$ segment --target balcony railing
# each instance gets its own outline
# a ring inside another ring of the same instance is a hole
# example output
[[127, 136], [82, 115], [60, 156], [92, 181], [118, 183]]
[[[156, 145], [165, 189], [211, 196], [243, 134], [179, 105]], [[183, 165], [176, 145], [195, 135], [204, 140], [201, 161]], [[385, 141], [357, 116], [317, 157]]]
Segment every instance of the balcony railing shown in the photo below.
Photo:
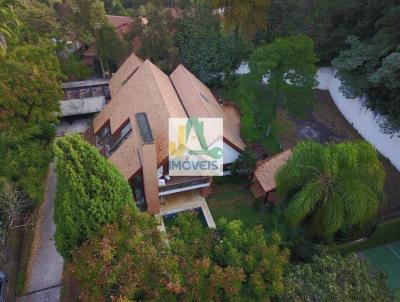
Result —
[[186, 176], [188, 177], [180, 176], [174, 176], [176, 177], [171, 177], [171, 179], [170, 180], [166, 180], [165, 185], [163, 185], [159, 186], [159, 191], [160, 195], [166, 195], [172, 193], [182, 191], [186, 191], [183, 189], [187, 189], [205, 187], [210, 184], [210, 179], [209, 177], [199, 176], [200, 177], [194, 176]]

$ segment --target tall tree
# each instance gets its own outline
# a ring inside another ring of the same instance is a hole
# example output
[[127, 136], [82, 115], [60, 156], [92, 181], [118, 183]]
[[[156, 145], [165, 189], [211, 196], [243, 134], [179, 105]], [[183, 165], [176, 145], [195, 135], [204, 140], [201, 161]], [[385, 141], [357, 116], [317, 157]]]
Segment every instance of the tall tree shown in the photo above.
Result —
[[96, 53], [100, 61], [103, 71], [112, 71], [113, 67], [118, 66], [125, 57], [128, 51], [129, 47], [125, 41], [118, 36], [113, 26], [109, 24], [104, 24], [101, 28], [96, 35], [96, 40], [94, 44], [96, 49]]
[[356, 36], [349, 36], [346, 41], [350, 48], [343, 50], [338, 57], [333, 60], [332, 65], [338, 70], [338, 77], [343, 81], [339, 89], [348, 98], [353, 98], [364, 95], [370, 86], [368, 80], [369, 77], [377, 67], [379, 63], [379, 60], [377, 56], [376, 49], [372, 46], [366, 43], [362, 42]]
[[19, 3], [13, 0], [1, 0], [0, 3], [0, 56], [3, 56], [7, 47], [7, 41], [13, 43], [17, 42], [19, 38], [19, 30], [22, 24], [15, 11], [15, 7], [20, 5]]
[[368, 92], [369, 100], [369, 104], [372, 109], [379, 112], [387, 117], [387, 121], [383, 122], [382, 129], [387, 133], [391, 133], [400, 131], [400, 51], [398, 52], [393, 52], [382, 59], [381, 66], [370, 75], [368, 79], [371, 87]]
[[272, 43], [257, 48], [250, 57], [250, 64], [251, 76], [257, 82], [266, 81], [268, 89], [271, 95], [272, 101], [286, 109], [292, 113], [299, 114], [303, 113], [312, 106], [314, 97], [313, 90], [316, 84], [315, 78], [317, 57], [314, 52], [313, 40], [305, 36], [300, 35], [274, 39]]
[[182, 62], [199, 78], [207, 84], [219, 79], [221, 73], [225, 70], [234, 68], [240, 56], [238, 45], [233, 39], [224, 37], [221, 32], [220, 23], [216, 16], [206, 7], [202, 6], [189, 11], [178, 21], [178, 30], [175, 37]]
[[396, 301], [394, 296], [387, 287], [385, 278], [383, 273], [374, 271], [366, 262], [353, 253], [347, 256], [333, 255], [328, 255], [314, 256], [312, 263], [296, 264], [292, 264], [288, 266], [288, 271], [285, 275], [284, 285], [285, 289], [284, 293], [280, 300], [284, 302], [301, 301], [330, 301], [334, 302], [345, 301], [376, 301], [383, 302]]
[[329, 144], [323, 145], [311, 142], [301, 142], [294, 148], [292, 156], [286, 165], [279, 170], [276, 178], [278, 191], [288, 198], [287, 213], [288, 220], [291, 225], [306, 224], [311, 235], [328, 237], [344, 227], [365, 223], [374, 217], [378, 212], [379, 208], [383, 201], [383, 189], [385, 174], [376, 150], [366, 142], [361, 141], [357, 142], [345, 142], [337, 144]]
[[67, 7], [68, 9], [65, 20], [67, 30], [74, 34], [80, 42], [90, 46], [94, 44], [99, 31], [107, 23], [105, 15], [104, 5], [102, 1], [96, 0], [66, 0]]
[[21, 30], [22, 39], [31, 43], [36, 43], [39, 39], [44, 37], [48, 39], [51, 38], [56, 38], [60, 36], [60, 25], [57, 20], [56, 12], [54, 8], [50, 7], [43, 3], [34, 0], [29, 2], [27, 5], [18, 7], [16, 11], [17, 15], [23, 23]]
[[400, 31], [398, 26], [400, 18], [400, 5], [392, 1], [389, 1], [384, 11], [384, 15], [376, 23], [377, 32], [368, 39], [361, 40], [357, 37], [351, 36], [345, 41], [349, 44], [349, 48], [342, 50], [339, 56], [332, 61], [332, 65], [338, 70], [337, 74], [341, 81], [340, 90], [348, 97], [367, 96], [367, 105], [373, 110], [387, 117], [387, 120], [382, 122], [382, 130], [387, 133], [394, 133], [400, 131], [399, 90], [399, 84], [400, 76], [398, 70], [399, 51], [398, 46], [400, 42]]
[[264, 31], [267, 29], [268, 22], [267, 21], [267, 14], [271, 1], [269, 0], [259, 0], [255, 1], [241, 0], [212, 0], [211, 2], [213, 8], [222, 10], [223, 20], [226, 31], [235, 33], [236, 35], [245, 40], [250, 41], [254, 39], [257, 32]]
[[59, 110], [59, 101], [62, 97], [61, 82], [62, 77], [58, 60], [52, 53], [51, 47], [42, 44], [37, 46], [21, 46], [9, 51], [5, 57], [0, 59], [0, 112], [1, 117], [0, 124], [0, 174], [25, 191], [34, 202], [39, 202], [43, 196], [43, 178], [46, 174], [48, 163], [51, 157], [50, 143], [55, 135], [55, 127], [58, 121], [57, 114]]
[[135, 208], [131, 190], [128, 183], [116, 168], [100, 155], [97, 149], [86, 142], [78, 135], [70, 135], [57, 140], [54, 147], [57, 160], [57, 170], [58, 180], [55, 210], [56, 233], [55, 238], [57, 247], [61, 255], [65, 258], [69, 257], [71, 251], [96, 234], [103, 224], [117, 222], [125, 205]]
[[325, 65], [329, 65], [331, 60], [336, 57], [345, 46], [345, 41], [349, 35], [354, 35], [364, 39], [369, 39], [373, 34], [375, 30], [375, 24], [379, 18], [381, 18], [385, 8], [392, 0], [372, 0], [368, 1], [364, 0], [356, 0], [352, 1], [340, 0], [335, 1], [325, 0], [281, 0], [277, 1], [272, 1], [271, 7], [268, 11], [268, 30], [265, 40], [272, 40], [278, 37], [290, 35], [301, 34], [307, 35], [313, 39], [320, 64]]
[[148, 58], [166, 72], [170, 72], [175, 68], [178, 63], [179, 52], [175, 44], [174, 39], [175, 23], [169, 10], [161, 7], [156, 6], [150, 2], [147, 4], [134, 11], [133, 17], [134, 21], [132, 32], [128, 36], [129, 39], [135, 37], [140, 40], [140, 47], [138, 51], [139, 56], [146, 59]]

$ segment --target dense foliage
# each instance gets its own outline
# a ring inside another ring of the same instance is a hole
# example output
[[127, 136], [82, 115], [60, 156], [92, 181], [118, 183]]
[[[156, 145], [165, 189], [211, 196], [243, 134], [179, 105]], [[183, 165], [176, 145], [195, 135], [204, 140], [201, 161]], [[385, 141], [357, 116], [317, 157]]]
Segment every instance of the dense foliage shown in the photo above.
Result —
[[151, 2], [134, 11], [133, 16], [133, 20], [134, 20], [131, 33], [127, 36], [130, 40], [134, 37], [140, 41], [140, 47], [137, 54], [141, 57], [148, 59], [165, 71], [170, 72], [178, 65], [178, 50], [174, 41], [175, 23], [170, 11], [166, 8], [154, 6]]
[[364, 223], [372, 219], [377, 213], [383, 201], [383, 188], [385, 176], [384, 170], [379, 160], [377, 151], [366, 142], [361, 141], [357, 142], [345, 142], [337, 144], [328, 144], [324, 145], [311, 142], [301, 142], [294, 148], [293, 153], [287, 164], [280, 169], [277, 175], [277, 190], [284, 194], [288, 200], [287, 213], [288, 220], [291, 225], [297, 225], [304, 222], [308, 227], [311, 235], [329, 237], [339, 230], [345, 227]]
[[395, 301], [395, 297], [389, 291], [386, 284], [386, 279], [383, 272], [372, 272], [370, 266], [365, 261], [360, 259], [354, 253], [346, 256], [334, 255], [328, 255], [314, 256], [311, 263], [289, 265], [288, 270], [284, 277], [285, 290], [283, 296], [280, 300], [285, 302], [300, 301], [328, 301], [332, 302], [351, 301], [379, 301], [384, 302]]
[[0, 59], [0, 108], [1, 116], [0, 127], [1, 131], [0, 138], [0, 174], [24, 190], [36, 202], [41, 200], [43, 192], [42, 184], [47, 170], [47, 165], [51, 158], [51, 151], [50, 144], [55, 134], [55, 127], [58, 121], [57, 114], [59, 110], [59, 101], [62, 97], [60, 78], [62, 78], [58, 61], [52, 53], [52, 49], [46, 44], [37, 46], [19, 46], [7, 52], [6, 56]]
[[345, 41], [349, 35], [356, 35], [363, 39], [372, 36], [376, 22], [382, 15], [383, 9], [389, 1], [371, 0], [372, 1], [362, 0], [349, 1], [343, 0], [332, 1], [328, 0], [314, 1], [302, 0], [282, 0], [278, 1], [272, 1], [270, 9], [268, 11], [268, 19], [269, 25], [267, 39], [271, 40], [277, 37], [302, 33], [309, 36], [313, 39], [319, 59], [322, 64], [329, 64], [332, 59], [336, 57], [345, 46]]
[[64, 258], [69, 257], [71, 251], [96, 234], [102, 225], [109, 223], [117, 222], [125, 205], [135, 208], [130, 186], [117, 169], [92, 146], [86, 142], [78, 135], [69, 135], [57, 140], [54, 147], [57, 160], [57, 189], [54, 218], [57, 226], [55, 236], [57, 248]]
[[369, 39], [362, 41], [356, 37], [349, 37], [347, 41], [350, 47], [343, 50], [337, 58], [332, 61], [333, 66], [338, 69], [338, 75], [341, 79], [343, 84], [341, 88], [347, 97], [353, 97], [367, 95], [368, 104], [373, 110], [382, 114], [388, 117], [388, 123], [383, 123], [383, 129], [389, 133], [398, 131], [400, 127], [400, 54], [399, 44], [400, 42], [400, 4], [387, 4], [383, 17], [376, 22], [376, 33]]
[[245, 1], [241, 0], [211, 0], [212, 8], [223, 10], [223, 21], [227, 32], [232, 32], [237, 36], [245, 40], [253, 40], [257, 33], [267, 30], [268, 20], [268, 10], [272, 0]]
[[111, 296], [118, 300], [137, 301], [149, 300], [156, 301], [258, 301], [280, 295], [283, 291], [283, 271], [288, 259], [288, 252], [278, 247], [278, 241], [266, 242], [262, 228], [244, 229], [239, 221], [222, 221], [219, 232], [204, 228], [192, 214], [184, 214], [178, 217], [177, 226], [172, 229], [167, 242], [161, 233], [157, 231], [154, 219], [145, 214], [133, 213], [126, 211], [120, 225], [107, 226], [94, 238], [74, 252], [72, 264], [70, 268], [80, 282], [83, 290], [82, 298], [86, 301], [105, 301]]
[[231, 38], [224, 37], [221, 32], [220, 23], [218, 19], [208, 8], [204, 7], [197, 7], [194, 12], [191, 11], [185, 14], [178, 22], [178, 30], [175, 37], [182, 63], [186, 66], [204, 83], [209, 84], [218, 79], [223, 71], [232, 69], [240, 56], [240, 52], [237, 43]]
[[272, 43], [260, 47], [255, 50], [250, 57], [250, 63], [251, 77], [258, 82], [265, 80], [273, 102], [289, 111], [290, 113], [301, 114], [311, 107], [314, 98], [313, 89], [316, 84], [315, 78], [317, 57], [314, 52], [313, 41], [309, 38], [301, 35], [275, 39]]
[[70, 32], [72, 32], [81, 43], [91, 46], [96, 42], [96, 37], [103, 26], [107, 24], [103, 2], [96, 0], [67, 0], [66, 2], [67, 12], [65, 18], [65, 25]]
[[0, 3], [0, 57], [4, 55], [6, 51], [8, 44], [13, 43], [13, 44], [17, 43], [20, 37], [21, 20], [18, 17], [15, 10], [15, 7], [19, 6], [19, 3], [13, 0], [1, 0]]

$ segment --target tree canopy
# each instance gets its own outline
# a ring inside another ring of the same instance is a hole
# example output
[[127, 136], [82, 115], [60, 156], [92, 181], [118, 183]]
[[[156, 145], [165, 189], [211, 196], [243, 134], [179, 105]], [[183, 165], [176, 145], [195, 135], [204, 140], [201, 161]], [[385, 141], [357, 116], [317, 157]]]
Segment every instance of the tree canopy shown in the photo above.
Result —
[[73, 33], [80, 42], [90, 46], [94, 44], [99, 31], [107, 22], [105, 14], [104, 6], [103, 2], [96, 0], [66, 0], [67, 9], [67, 13], [65, 19], [65, 23], [68, 30]]
[[60, 254], [65, 258], [69, 257], [71, 251], [96, 234], [104, 224], [117, 222], [125, 205], [135, 208], [130, 186], [117, 169], [100, 154], [97, 149], [83, 140], [78, 134], [66, 136], [56, 141], [54, 149], [57, 159], [57, 191], [55, 205], [55, 217], [56, 226], [55, 241]]
[[134, 20], [131, 33], [126, 36], [130, 39], [134, 37], [139, 38], [140, 44], [138, 51], [139, 56], [150, 60], [166, 72], [170, 72], [178, 65], [179, 59], [178, 60], [179, 53], [174, 40], [174, 35], [176, 25], [169, 10], [163, 7], [155, 6], [151, 1], [149, 3], [135, 10], [133, 14], [133, 20]]
[[103, 301], [112, 295], [116, 299], [131, 301], [148, 300], [163, 301], [257, 301], [281, 295], [283, 288], [283, 272], [288, 259], [288, 252], [278, 247], [278, 241], [266, 242], [262, 228], [244, 230], [240, 221], [222, 222], [220, 232], [204, 228], [192, 213], [179, 215], [177, 223], [168, 236], [168, 243], [156, 227], [155, 219], [143, 213], [133, 213], [126, 211], [119, 226], [113, 225], [104, 227], [98, 235], [73, 253], [71, 269], [83, 288], [83, 301]]
[[7, 47], [7, 43], [15, 43], [19, 40], [20, 32], [21, 22], [16, 13], [15, 8], [20, 5], [17, 1], [11, 0], [1, 0], [0, 3], [0, 57], [4, 55]]
[[287, 211], [287, 217], [290, 224], [295, 225], [305, 223], [311, 235], [328, 237], [347, 226], [360, 225], [374, 218], [383, 202], [383, 188], [385, 177], [385, 172], [379, 160], [377, 151], [368, 143], [361, 141], [355, 142], [345, 142], [337, 144], [320, 144], [312, 142], [301, 142], [294, 148], [293, 153], [287, 164], [280, 169], [276, 177], [277, 183], [277, 190], [282, 193], [288, 200]]
[[7, 52], [6, 56], [0, 59], [0, 108], [1, 116], [0, 127], [1, 131], [0, 138], [0, 174], [25, 191], [35, 202], [39, 202], [43, 196], [43, 188], [42, 183], [47, 170], [47, 165], [51, 157], [50, 143], [55, 134], [55, 127], [58, 121], [59, 101], [62, 97], [61, 82], [62, 77], [58, 60], [52, 53], [52, 48], [45, 44], [35, 46], [18, 46]]
[[228, 38], [222, 35], [218, 18], [206, 7], [196, 7], [194, 11], [187, 12], [183, 17], [178, 20], [178, 30], [175, 37], [182, 63], [186, 65], [200, 80], [207, 84], [219, 79], [221, 73], [226, 70], [232, 69], [240, 56], [237, 43], [232, 38]]
[[315, 76], [317, 59], [314, 50], [313, 41], [304, 35], [276, 38], [272, 43], [263, 45], [255, 50], [250, 57], [250, 63], [251, 77], [258, 82], [265, 80], [271, 95], [272, 101], [286, 109], [291, 113], [300, 114], [304, 113], [306, 109], [309, 109], [313, 103], [313, 89], [316, 84]]
[[330, 301], [334, 302], [349, 301], [377, 301], [384, 302], [395, 301], [395, 297], [390, 292], [386, 284], [386, 279], [384, 273], [379, 271], [375, 271], [363, 260], [359, 258], [356, 254], [351, 254], [346, 256], [336, 255], [315, 255], [311, 263], [295, 264], [289, 265], [284, 279], [285, 289], [284, 293], [280, 300], [284, 302], [301, 301]]
[[267, 17], [269, 8], [272, 0], [245, 1], [241, 0], [212, 0], [211, 3], [213, 8], [223, 10], [223, 21], [227, 32], [232, 32], [236, 35], [245, 40], [253, 40], [258, 32], [267, 30], [268, 21]]

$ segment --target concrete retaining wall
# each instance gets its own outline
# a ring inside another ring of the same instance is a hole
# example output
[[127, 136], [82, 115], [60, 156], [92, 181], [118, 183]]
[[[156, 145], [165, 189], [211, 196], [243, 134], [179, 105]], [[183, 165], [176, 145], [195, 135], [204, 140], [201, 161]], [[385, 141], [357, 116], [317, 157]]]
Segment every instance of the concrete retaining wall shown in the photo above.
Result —
[[365, 97], [361, 98], [349, 99], [345, 98], [339, 90], [340, 80], [334, 76], [334, 72], [332, 68], [326, 67], [328, 68], [320, 68], [317, 73], [317, 79], [319, 83], [317, 87], [319, 89], [329, 91], [336, 105], [343, 115], [353, 126], [365, 140], [374, 145], [379, 152], [390, 160], [390, 161], [400, 172], [400, 136], [396, 135], [385, 134], [381, 132], [380, 124], [385, 118], [365, 107]]
[[[316, 77], [319, 83], [316, 88], [329, 91], [336, 105], [346, 119], [360, 134], [364, 139], [370, 143], [383, 155], [388, 158], [393, 165], [400, 171], [400, 133], [394, 134], [383, 134], [380, 125], [385, 118], [365, 107], [365, 97], [361, 98], [349, 99], [345, 98], [339, 90], [340, 80], [335, 77], [333, 69], [328, 67], [318, 69]], [[247, 62], [243, 62], [235, 72], [237, 74], [246, 74], [250, 72], [250, 70]]]

